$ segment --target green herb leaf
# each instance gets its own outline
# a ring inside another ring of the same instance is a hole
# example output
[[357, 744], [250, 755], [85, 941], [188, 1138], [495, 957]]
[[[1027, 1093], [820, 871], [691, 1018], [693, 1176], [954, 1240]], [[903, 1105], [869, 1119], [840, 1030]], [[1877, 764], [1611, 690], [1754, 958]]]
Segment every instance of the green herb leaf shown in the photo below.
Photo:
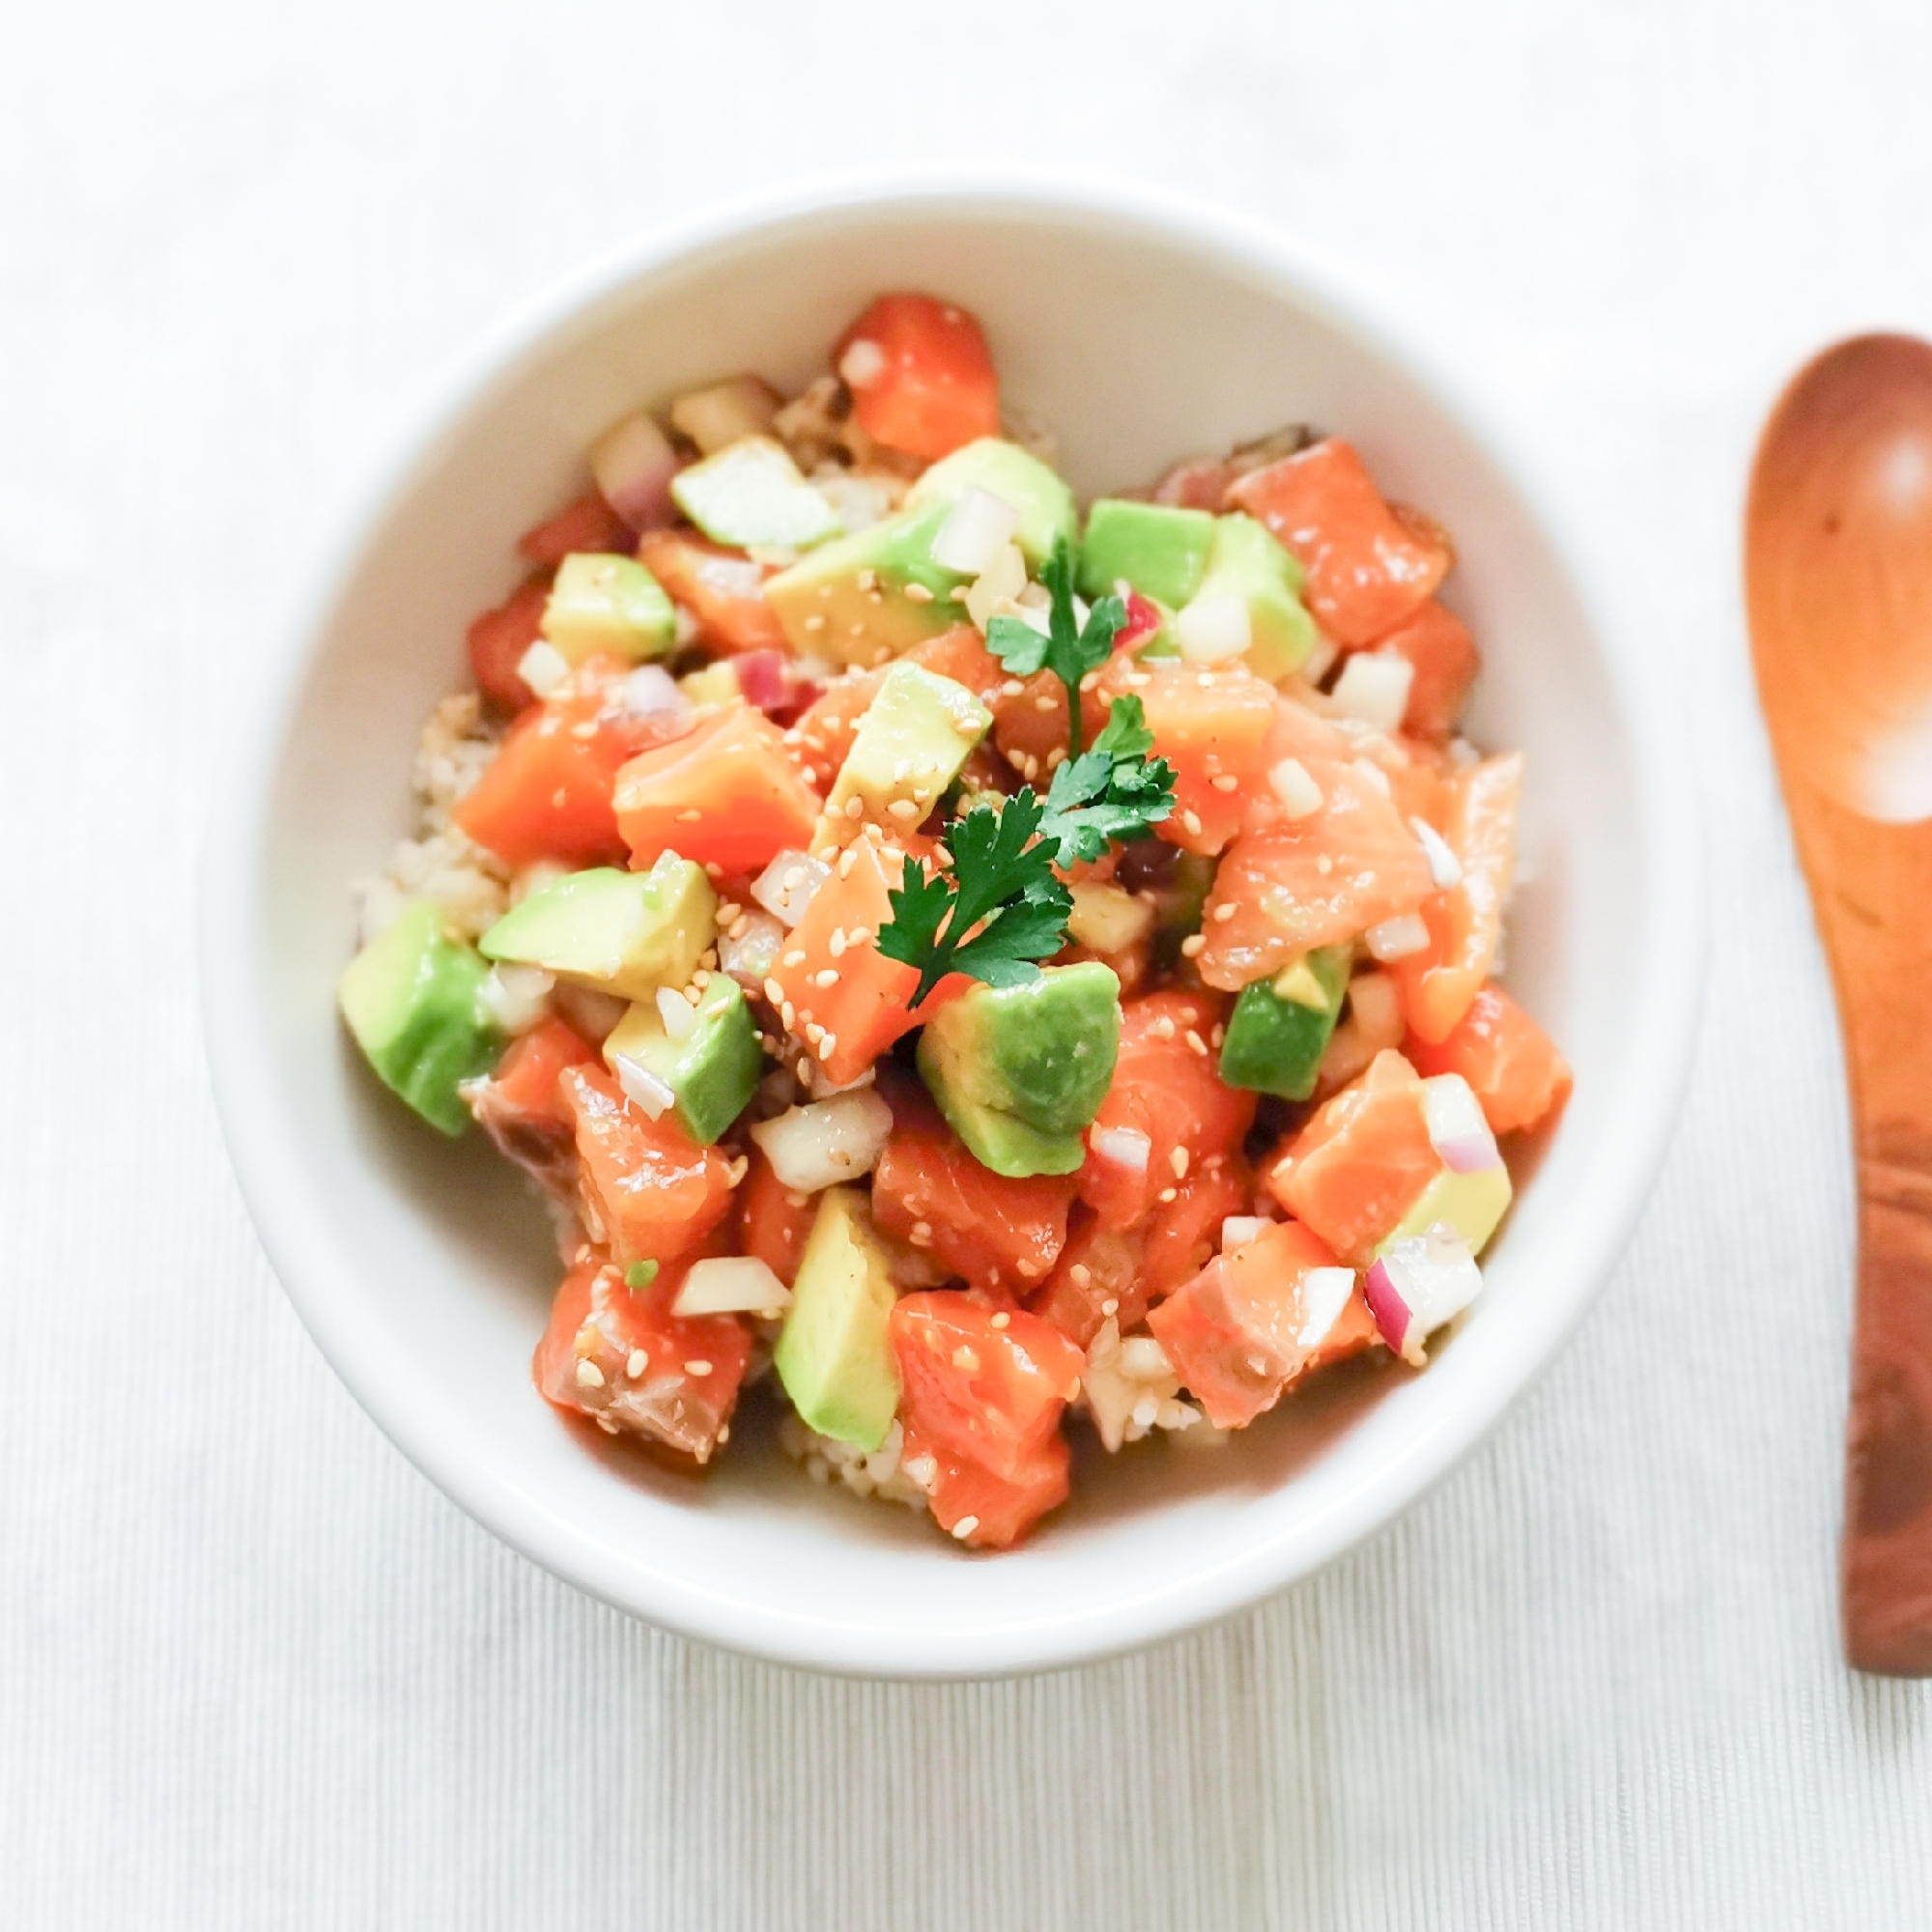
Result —
[[1111, 840], [1124, 842], [1143, 838], [1173, 811], [1175, 773], [1165, 759], [1147, 759], [1153, 743], [1139, 696], [1122, 696], [1112, 704], [1107, 723], [1091, 750], [1063, 763], [1055, 772], [1045, 801], [1040, 838], [1055, 847], [1056, 863], [1063, 868], [1100, 858]]
[[1028, 677], [1044, 668], [1051, 670], [1065, 690], [1069, 715], [1069, 756], [1081, 753], [1080, 679], [1089, 671], [1105, 663], [1112, 651], [1114, 639], [1126, 620], [1125, 607], [1117, 596], [1104, 597], [1092, 606], [1085, 625], [1077, 623], [1073, 594], [1073, 563], [1066, 540], [1061, 537], [1040, 569], [1040, 581], [1052, 599], [1045, 635], [1025, 621], [1009, 615], [994, 616], [986, 627], [987, 647], [1011, 676]]
[[1053, 846], [1036, 840], [1044, 810], [1038, 795], [1026, 788], [995, 808], [976, 804], [948, 833], [953, 863], [951, 870], [928, 878], [917, 863], [908, 860], [901, 886], [889, 895], [894, 916], [877, 935], [880, 952], [919, 970], [921, 977], [910, 1006], [916, 1009], [946, 974], [956, 971], [994, 986], [1023, 985], [1038, 976], [1037, 960], [1051, 956], [1063, 945], [1071, 897], [1052, 872]]
[[654, 1260], [639, 1260], [629, 1264], [624, 1273], [625, 1286], [633, 1291], [640, 1291], [650, 1286], [660, 1272], [660, 1264]]

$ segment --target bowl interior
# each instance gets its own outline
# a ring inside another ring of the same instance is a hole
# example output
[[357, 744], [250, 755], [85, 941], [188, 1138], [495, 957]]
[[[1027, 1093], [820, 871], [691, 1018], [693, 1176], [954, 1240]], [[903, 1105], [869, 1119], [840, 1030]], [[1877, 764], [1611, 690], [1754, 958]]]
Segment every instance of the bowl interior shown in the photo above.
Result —
[[[1472, 431], [1395, 355], [1263, 255], [1174, 224], [1069, 203], [910, 198], [798, 213], [634, 269], [525, 332], [383, 498], [300, 644], [302, 667], [271, 710], [211, 901], [209, 1022], [221, 1102], [242, 1179], [277, 1267], [331, 1360], [384, 1429], [467, 1508], [535, 1557], [608, 1599], [692, 1633], [797, 1662], [900, 1674], [980, 1672], [1066, 1661], [1197, 1622], [1311, 1568], [1383, 1520], [1482, 1431], [1555, 1345], [1610, 1260], [1663, 1129], [1639, 1038], [1648, 984], [1631, 962], [1657, 955], [1656, 827], [1629, 694], [1539, 519]], [[1449, 597], [1477, 633], [1488, 662], [1471, 727], [1481, 742], [1528, 750], [1524, 882], [1511, 923], [1509, 980], [1575, 1064], [1577, 1096], [1494, 1250], [1485, 1294], [1425, 1373], [1348, 1372], [1218, 1449], [1084, 1454], [1072, 1501], [1019, 1552], [969, 1558], [906, 1512], [811, 1487], [768, 1442], [692, 1483], [563, 1423], [532, 1393], [526, 1368], [555, 1275], [540, 1208], [480, 1145], [443, 1146], [375, 1091], [336, 1028], [330, 987], [353, 941], [349, 878], [379, 867], [408, 822], [411, 752], [423, 715], [463, 678], [463, 626], [514, 582], [516, 533], [582, 485], [585, 441], [622, 410], [747, 366], [789, 387], [814, 374], [838, 328], [879, 288], [925, 286], [967, 304], [984, 321], [1009, 401], [1055, 432], [1065, 469], [1083, 495], [1147, 480], [1171, 459], [1301, 419], [1352, 437], [1388, 491], [1443, 520], [1461, 549]]]

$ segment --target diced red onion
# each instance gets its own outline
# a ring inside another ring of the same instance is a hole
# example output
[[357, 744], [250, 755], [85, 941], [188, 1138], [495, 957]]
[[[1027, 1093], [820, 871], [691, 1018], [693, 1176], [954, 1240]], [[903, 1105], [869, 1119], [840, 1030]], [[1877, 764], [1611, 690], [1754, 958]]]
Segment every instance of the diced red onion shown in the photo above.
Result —
[[1386, 963], [1412, 956], [1427, 950], [1431, 943], [1430, 929], [1419, 914], [1409, 913], [1389, 919], [1368, 929], [1364, 936], [1367, 951], [1379, 962]]
[[932, 560], [944, 568], [977, 579], [1012, 539], [1018, 525], [1017, 513], [1003, 499], [985, 489], [976, 487], [967, 489], [952, 506], [929, 545]]
[[1131, 1128], [1097, 1128], [1090, 1136], [1091, 1150], [1097, 1158], [1129, 1172], [1144, 1173], [1150, 1161], [1151, 1144], [1149, 1135]]
[[599, 490], [610, 507], [634, 530], [660, 527], [674, 520], [668, 486], [678, 467], [676, 455], [664, 432], [650, 415], [640, 411], [618, 421], [592, 444], [587, 457]]
[[741, 692], [748, 702], [766, 712], [786, 710], [794, 701], [794, 683], [786, 656], [775, 649], [760, 649], [740, 655], [731, 660]]
[[1381, 1336], [1389, 1347], [1412, 1366], [1421, 1367], [1426, 1359], [1423, 1345], [1428, 1335], [1466, 1308], [1481, 1291], [1482, 1275], [1466, 1244], [1450, 1230], [1437, 1224], [1422, 1236], [1398, 1241], [1374, 1263], [1364, 1280], [1364, 1293]]
[[1424, 1109], [1432, 1143], [1446, 1167], [1455, 1174], [1484, 1173], [1503, 1165], [1497, 1144], [1474, 1094], [1462, 1075], [1444, 1074], [1424, 1081]]
[[690, 1265], [672, 1302], [670, 1314], [679, 1319], [732, 1313], [779, 1313], [789, 1307], [792, 1295], [766, 1263], [752, 1257], [719, 1257], [702, 1259]]
[[1318, 1348], [1333, 1328], [1353, 1291], [1355, 1280], [1354, 1270], [1344, 1266], [1322, 1266], [1308, 1269], [1300, 1280], [1300, 1299], [1302, 1325], [1295, 1338], [1298, 1347], [1307, 1350]]
[[1388, 733], [1399, 728], [1407, 706], [1414, 669], [1409, 662], [1397, 651], [1360, 652], [1349, 658], [1330, 694], [1337, 706], [1346, 715]]
[[1116, 650], [1133, 650], [1153, 638], [1161, 628], [1162, 616], [1158, 607], [1136, 591], [1122, 580], [1116, 587], [1125, 606], [1126, 620], [1115, 636], [1114, 646]]
[[766, 1155], [781, 1185], [797, 1192], [811, 1193], [840, 1182], [856, 1180], [871, 1170], [892, 1130], [892, 1109], [875, 1091], [862, 1090], [800, 1107], [751, 1127], [751, 1136]]
[[751, 887], [751, 897], [788, 929], [799, 924], [812, 896], [829, 876], [829, 867], [796, 849], [780, 852]]

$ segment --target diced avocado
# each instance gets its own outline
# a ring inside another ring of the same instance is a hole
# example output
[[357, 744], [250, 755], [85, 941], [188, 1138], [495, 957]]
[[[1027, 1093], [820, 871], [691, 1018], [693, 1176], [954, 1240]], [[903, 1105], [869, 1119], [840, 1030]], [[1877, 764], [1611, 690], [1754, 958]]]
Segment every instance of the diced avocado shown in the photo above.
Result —
[[1076, 882], [1070, 888], [1072, 906], [1067, 923], [1068, 935], [1078, 944], [1099, 954], [1122, 953], [1149, 936], [1155, 923], [1155, 908], [1145, 898], [1111, 883]]
[[1314, 621], [1298, 597], [1305, 578], [1298, 560], [1259, 522], [1242, 514], [1231, 514], [1216, 518], [1213, 543], [1200, 591], [1233, 595], [1246, 605], [1252, 639], [1244, 661], [1260, 676], [1275, 682], [1301, 667], [1319, 640]]
[[560, 562], [539, 625], [544, 638], [566, 661], [575, 664], [601, 653], [638, 662], [664, 654], [673, 646], [676, 615], [669, 598], [649, 571], [634, 558], [597, 553], [572, 553]]
[[940, 502], [950, 506], [970, 489], [980, 488], [1004, 501], [1019, 517], [1013, 539], [1036, 570], [1063, 538], [1070, 544], [1076, 535], [1077, 520], [1072, 491], [1051, 468], [1018, 445], [997, 438], [982, 438], [966, 444], [931, 465], [914, 484], [904, 499], [908, 509]]
[[1444, 1224], [1467, 1242], [1471, 1255], [1479, 1255], [1493, 1235], [1514, 1196], [1508, 1169], [1500, 1165], [1476, 1173], [1458, 1173], [1445, 1169], [1433, 1179], [1376, 1251], [1381, 1255], [1396, 1240], [1422, 1235], [1436, 1224]]
[[860, 798], [864, 817], [904, 831], [920, 824], [992, 724], [990, 711], [964, 686], [906, 661], [892, 666], [866, 712], [825, 804], [826, 818], [836, 825], [845, 818], [848, 800]]
[[1166, 884], [1156, 889], [1155, 964], [1170, 969], [1179, 957], [1181, 943], [1200, 928], [1206, 899], [1212, 887], [1216, 867], [1214, 858], [1182, 852], [1176, 860]]
[[767, 580], [763, 594], [793, 650], [839, 664], [877, 665], [967, 619], [964, 606], [955, 598], [965, 580], [932, 560], [931, 544], [950, 508], [943, 502], [899, 511], [861, 530], [824, 544], [793, 565]]
[[685, 985], [714, 935], [716, 896], [701, 867], [667, 851], [646, 873], [598, 867], [568, 874], [534, 893], [503, 916], [479, 941], [485, 957], [538, 966], [566, 979], [625, 999], [649, 1000], [660, 985]]
[[1091, 507], [1080, 557], [1078, 588], [1090, 601], [1112, 593], [1122, 579], [1145, 596], [1176, 609], [1189, 601], [1201, 587], [1214, 537], [1216, 519], [1208, 512], [1124, 499], [1099, 498]]
[[791, 1304], [772, 1356], [777, 1375], [801, 1419], [813, 1431], [869, 1452], [880, 1447], [895, 1418], [901, 1387], [887, 1327], [895, 1295], [885, 1248], [872, 1227], [865, 1193], [852, 1187], [834, 1186], [823, 1193], [793, 1284]]
[[838, 535], [841, 526], [831, 502], [806, 480], [782, 445], [767, 436], [753, 435], [740, 438], [673, 476], [669, 492], [680, 509], [711, 540], [732, 546], [803, 549]]
[[722, 659], [686, 673], [677, 679], [679, 689], [693, 705], [707, 704], [725, 705], [736, 701], [742, 695], [743, 689], [730, 659]]
[[1045, 969], [1030, 983], [1001, 988], [978, 984], [941, 1009], [922, 1033], [918, 1052], [919, 1070], [946, 1118], [980, 1163], [1006, 1177], [1072, 1173], [1081, 1166], [1086, 1152], [1081, 1137], [1107, 1093], [1116, 1065], [1121, 1019], [1119, 980], [1108, 966], [1093, 961]]
[[688, 1030], [680, 1038], [670, 1036], [656, 1000], [636, 1001], [603, 1044], [604, 1057], [614, 1072], [621, 1058], [652, 1074], [671, 1092], [676, 1117], [694, 1140], [702, 1146], [715, 1142], [747, 1106], [764, 1068], [753, 1016], [739, 984], [721, 974], [712, 974], [691, 1017]]
[[458, 1091], [460, 1083], [489, 1071], [503, 1042], [478, 1002], [487, 969], [474, 950], [447, 938], [431, 904], [414, 900], [349, 963], [337, 981], [338, 1005], [351, 1032], [378, 1076], [426, 1121], [448, 1136], [461, 1135], [471, 1120]]
[[1303, 1101], [1313, 1094], [1321, 1061], [1329, 1043], [1347, 990], [1351, 955], [1348, 946], [1312, 950], [1303, 959], [1272, 978], [1255, 981], [1243, 989], [1228, 1020], [1219, 1062], [1219, 1077], [1229, 1086]]

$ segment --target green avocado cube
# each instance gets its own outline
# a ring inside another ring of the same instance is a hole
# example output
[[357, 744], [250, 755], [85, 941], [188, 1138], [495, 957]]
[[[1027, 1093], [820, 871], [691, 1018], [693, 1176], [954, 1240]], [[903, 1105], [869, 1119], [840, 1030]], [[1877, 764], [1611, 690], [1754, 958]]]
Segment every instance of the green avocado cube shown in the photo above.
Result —
[[1511, 1204], [1513, 1191], [1507, 1167], [1499, 1166], [1474, 1173], [1456, 1173], [1445, 1168], [1428, 1185], [1375, 1252], [1379, 1256], [1397, 1241], [1422, 1235], [1437, 1224], [1445, 1225], [1464, 1239], [1472, 1256], [1481, 1255]]
[[712, 541], [738, 547], [806, 549], [838, 534], [842, 525], [827, 497], [807, 481], [783, 446], [768, 436], [744, 436], [674, 475], [670, 495], [683, 513]]
[[1243, 514], [1231, 514], [1216, 518], [1213, 542], [1200, 593], [1231, 594], [1247, 609], [1251, 640], [1244, 659], [1250, 669], [1273, 683], [1297, 669], [1314, 649], [1319, 635], [1313, 619], [1299, 599], [1305, 576], [1297, 559], [1259, 522]]
[[870, 1453], [881, 1445], [895, 1419], [901, 1387], [887, 1325], [896, 1297], [886, 1250], [872, 1226], [865, 1193], [857, 1188], [837, 1186], [824, 1190], [793, 1283], [791, 1303], [773, 1353], [774, 1370], [799, 1416], [812, 1431]]
[[968, 618], [958, 596], [965, 578], [934, 562], [930, 547], [951, 507], [942, 501], [901, 510], [876, 524], [826, 543], [765, 582], [765, 598], [793, 651], [842, 665], [877, 666]]
[[1091, 507], [1077, 574], [1080, 593], [1091, 601], [1112, 594], [1122, 578], [1140, 594], [1176, 610], [1196, 595], [1207, 570], [1217, 520], [1208, 512], [1124, 499], [1099, 498]]
[[[753, 1016], [739, 984], [722, 974], [712, 974], [681, 1033], [673, 1037], [656, 999], [635, 1002], [603, 1043], [604, 1060], [622, 1080], [622, 1061], [649, 1075], [669, 1092], [677, 1120], [698, 1145], [712, 1145], [746, 1108], [763, 1071], [763, 1060]], [[668, 996], [682, 1003], [682, 993]]]
[[970, 489], [981, 488], [1008, 505], [1018, 518], [1013, 539], [1036, 571], [1061, 541], [1072, 543], [1078, 526], [1072, 491], [1050, 467], [1018, 445], [998, 438], [982, 438], [966, 444], [931, 465], [915, 482], [905, 498], [905, 507], [916, 509], [939, 502], [950, 507]]
[[685, 985], [715, 933], [716, 896], [701, 867], [667, 851], [646, 873], [598, 867], [567, 874], [532, 894], [497, 922], [478, 943], [485, 957], [537, 966], [573, 981], [628, 1000], [648, 1000], [660, 985]]
[[454, 1138], [471, 1122], [460, 1093], [461, 1083], [490, 1071], [502, 1048], [502, 1037], [480, 1007], [479, 996], [487, 970], [475, 951], [447, 937], [432, 905], [415, 900], [354, 957], [337, 981], [337, 1003], [351, 1033], [378, 1076], [430, 1124]]
[[1227, 1023], [1219, 1063], [1219, 1076], [1225, 1085], [1299, 1101], [1309, 1099], [1344, 1001], [1350, 977], [1350, 951], [1347, 946], [1314, 949], [1296, 964], [1268, 979], [1254, 981], [1242, 990]]
[[1121, 1018], [1119, 980], [1111, 969], [1095, 960], [1044, 969], [1031, 981], [1002, 988], [978, 983], [941, 1009], [922, 1032], [917, 1056], [919, 1070], [945, 1117], [976, 1158], [995, 1173], [1013, 1178], [1076, 1172], [1086, 1158], [1082, 1133], [1092, 1122], [1112, 1082], [1118, 1051]]
[[992, 723], [990, 710], [963, 685], [903, 661], [891, 667], [864, 716], [825, 804], [827, 819], [845, 817], [848, 801], [860, 798], [864, 817], [903, 830], [919, 825], [950, 784]]
[[671, 649], [675, 636], [675, 612], [669, 598], [647, 569], [634, 558], [598, 553], [572, 553], [559, 564], [539, 624], [543, 638], [573, 666], [600, 653], [637, 662], [665, 654]]

